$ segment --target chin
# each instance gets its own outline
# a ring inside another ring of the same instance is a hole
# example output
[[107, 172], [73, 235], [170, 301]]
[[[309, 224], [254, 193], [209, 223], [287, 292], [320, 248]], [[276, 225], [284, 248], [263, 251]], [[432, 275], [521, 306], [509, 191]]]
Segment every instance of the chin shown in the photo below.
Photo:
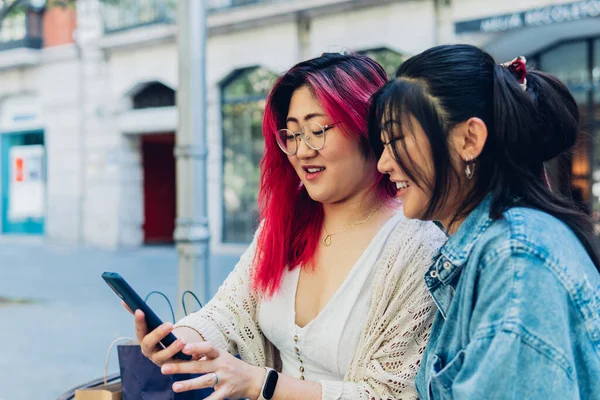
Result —
[[416, 219], [415, 215], [409, 211], [405, 208], [404, 209], [404, 216], [409, 219]]
[[316, 193], [313, 191], [307, 190], [307, 192], [309, 196], [313, 201], [321, 203], [326, 202], [327, 196], [321, 193]]
[[336, 193], [331, 191], [325, 192], [323, 192], [307, 191], [309, 196], [313, 201], [324, 204], [331, 204], [336, 203], [342, 200], [343, 199], [336, 195]]
[[405, 202], [403, 202], [403, 212], [405, 217], [409, 219], [421, 219], [422, 213], [423, 210], [416, 209]]

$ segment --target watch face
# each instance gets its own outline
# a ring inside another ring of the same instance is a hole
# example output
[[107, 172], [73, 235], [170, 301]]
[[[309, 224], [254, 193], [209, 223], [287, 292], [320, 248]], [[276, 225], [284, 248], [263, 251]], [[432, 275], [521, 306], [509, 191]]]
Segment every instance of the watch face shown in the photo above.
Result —
[[278, 374], [277, 372], [273, 370], [269, 370], [266, 378], [263, 390], [263, 397], [268, 400], [272, 398], [273, 397], [276, 386], [278, 379]]

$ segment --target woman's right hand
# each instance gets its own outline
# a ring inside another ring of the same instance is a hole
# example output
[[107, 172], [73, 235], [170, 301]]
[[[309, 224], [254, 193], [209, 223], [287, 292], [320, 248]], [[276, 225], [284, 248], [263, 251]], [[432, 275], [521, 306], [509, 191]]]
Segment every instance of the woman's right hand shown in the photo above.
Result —
[[[135, 313], [122, 301], [123, 307], [129, 312], [134, 315], [136, 336], [141, 347], [142, 353], [155, 364], [161, 367], [166, 361], [175, 362], [180, 362], [181, 360], [173, 359], [174, 355], [181, 351], [187, 343], [197, 343], [205, 340], [195, 331], [186, 327], [181, 327], [174, 329], [172, 324], [168, 323], [164, 323], [153, 331], [149, 333], [144, 314], [139, 308]], [[178, 339], [167, 348], [163, 348], [159, 342], [171, 332], [173, 332]], [[197, 359], [194, 355], [193, 360]]]
[[137, 340], [140, 344], [142, 353], [145, 356], [158, 366], [161, 366], [168, 361], [173, 362], [177, 361], [173, 357], [184, 348], [186, 344], [182, 338], [179, 338], [167, 348], [163, 348], [159, 342], [170, 333], [173, 331], [173, 325], [170, 323], [164, 323], [153, 331], [149, 332], [147, 326], [144, 313], [139, 309], [134, 313], [135, 321], [135, 328]]

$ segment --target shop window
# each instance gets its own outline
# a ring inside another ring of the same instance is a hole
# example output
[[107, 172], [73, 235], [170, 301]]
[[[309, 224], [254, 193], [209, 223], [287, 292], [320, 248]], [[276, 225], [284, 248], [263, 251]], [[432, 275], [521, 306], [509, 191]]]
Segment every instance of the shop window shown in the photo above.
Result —
[[[600, 147], [598, 143], [600, 132], [600, 39], [584, 39], [559, 44], [534, 56], [539, 63], [538, 67], [542, 70], [550, 73], [559, 78], [569, 88], [579, 107], [580, 115], [580, 123], [582, 132], [571, 154], [561, 155], [560, 159], [570, 161], [568, 163], [554, 161], [549, 164], [553, 166], [560, 165], [570, 169], [569, 174], [555, 169], [551, 172], [555, 180], [569, 187], [575, 201], [584, 211], [592, 213], [597, 222], [600, 223]], [[570, 174], [570, 179], [566, 181], [563, 178]]]
[[264, 142], [262, 132], [262, 120], [267, 92], [277, 76], [264, 68], [255, 67], [236, 71], [222, 84], [223, 182], [223, 241], [229, 243], [251, 243], [259, 218], [257, 199], [260, 172], [259, 165], [264, 149]]

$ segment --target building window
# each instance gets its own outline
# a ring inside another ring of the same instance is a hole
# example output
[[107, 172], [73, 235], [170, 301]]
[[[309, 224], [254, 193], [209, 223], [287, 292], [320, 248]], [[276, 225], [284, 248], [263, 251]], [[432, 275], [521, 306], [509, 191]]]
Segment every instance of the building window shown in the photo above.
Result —
[[593, 217], [596, 223], [600, 225], [600, 145], [598, 141], [600, 138], [600, 38], [596, 38], [591, 45], [592, 67], [591, 75], [592, 81], [590, 97], [589, 114], [589, 132], [592, 139], [591, 140], [595, 146], [593, 147], [594, 151], [593, 155], [594, 165], [592, 185], [593, 211]]
[[136, 94], [132, 97], [133, 103], [133, 109], [139, 109], [175, 106], [175, 91], [171, 88], [166, 86], [159, 82], [153, 82], [148, 84]]
[[227, 78], [222, 86], [223, 171], [223, 242], [232, 243], [247, 243], [251, 242], [259, 217], [257, 197], [260, 173], [259, 163], [264, 151], [264, 143], [261, 129], [266, 97], [268, 90], [274, 81], [276, 75], [262, 68], [256, 67], [236, 71]]
[[383, 48], [379, 48], [368, 50], [359, 52], [370, 57], [382, 65], [387, 74], [390, 78], [395, 76], [396, 71], [399, 67], [405, 60], [409, 58], [409, 55], [402, 54], [385, 47], [381, 47]]
[[101, 13], [105, 33], [109, 34], [114, 32], [123, 31], [140, 27], [161, 24], [173, 24], [176, 18], [177, 0], [105, 0], [101, 2], [102, 6]]
[[[570, 158], [570, 163], [561, 163], [569, 168], [566, 172], [571, 175], [569, 185], [574, 198], [581, 206], [583, 210], [592, 214], [596, 222], [600, 225], [600, 147], [596, 143], [600, 135], [600, 39], [584, 39], [559, 44], [534, 56], [540, 69], [553, 74], [566, 84], [573, 95], [579, 106], [581, 127], [583, 134], [579, 136], [572, 156], [566, 155], [559, 158]], [[566, 175], [560, 171], [556, 171], [558, 177]], [[557, 161], [553, 160], [552, 164], [556, 165]]]
[[42, 48], [42, 28], [43, 12], [26, 5], [17, 5], [3, 18], [0, 33], [0, 50], [7, 50], [17, 48], [25, 48], [38, 49]]

